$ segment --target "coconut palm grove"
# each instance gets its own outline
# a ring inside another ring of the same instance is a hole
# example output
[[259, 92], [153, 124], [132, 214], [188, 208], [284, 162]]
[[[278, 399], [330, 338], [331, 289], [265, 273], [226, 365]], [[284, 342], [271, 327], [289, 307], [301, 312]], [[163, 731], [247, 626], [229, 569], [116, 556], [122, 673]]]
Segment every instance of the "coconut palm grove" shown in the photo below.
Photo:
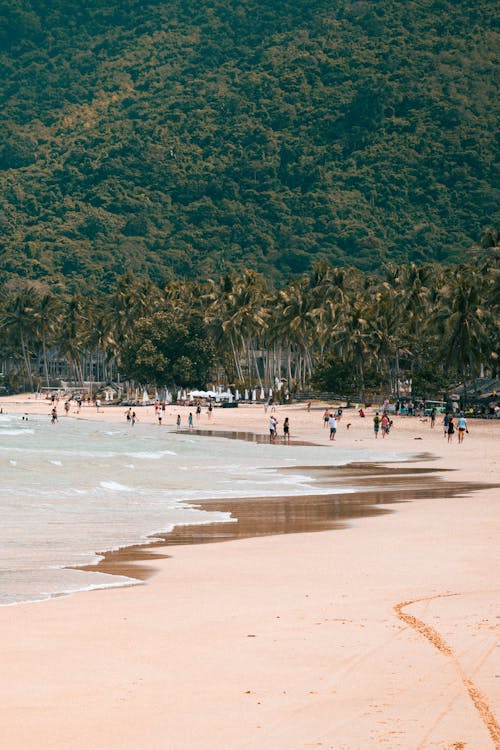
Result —
[[459, 3], [446, 0], [265, 2], [261, 0], [142, 1], [0, 0], [0, 37], [2, 137], [0, 150], [0, 388], [3, 392], [58, 388], [62, 382], [89, 394], [108, 382], [159, 388], [202, 388], [211, 382], [242, 390], [282, 383], [289, 398], [319, 392], [363, 402], [375, 394], [394, 396], [405, 390], [425, 398], [444, 397], [461, 387], [466, 401], [486, 378], [498, 379], [499, 246], [497, 146], [498, 92], [497, 80], [498, 16], [494, 2]]

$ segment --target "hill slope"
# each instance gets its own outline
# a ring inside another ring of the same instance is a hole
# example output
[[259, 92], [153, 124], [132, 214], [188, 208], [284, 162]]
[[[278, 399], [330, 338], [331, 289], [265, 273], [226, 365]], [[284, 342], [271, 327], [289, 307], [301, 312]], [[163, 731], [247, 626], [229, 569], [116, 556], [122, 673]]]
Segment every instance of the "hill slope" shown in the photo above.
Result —
[[497, 88], [494, 79], [498, 38], [494, 31], [495, 5], [492, 0], [465, 3], [454, 0], [384, 0], [348, 3], [332, 0], [281, 0], [275, 7], [264, 0], [172, 0], [165, 2], [126, 0], [0, 0], [0, 60], [3, 80], [1, 97], [3, 141], [0, 147], [0, 269], [5, 280], [26, 276], [42, 280], [65, 278], [68, 287], [106, 285], [126, 270], [148, 273], [156, 282], [172, 276], [207, 275], [231, 267], [251, 267], [277, 279], [302, 271], [319, 258], [369, 269], [386, 259], [456, 261], [478, 237], [482, 227], [493, 223], [498, 202], [494, 174]]

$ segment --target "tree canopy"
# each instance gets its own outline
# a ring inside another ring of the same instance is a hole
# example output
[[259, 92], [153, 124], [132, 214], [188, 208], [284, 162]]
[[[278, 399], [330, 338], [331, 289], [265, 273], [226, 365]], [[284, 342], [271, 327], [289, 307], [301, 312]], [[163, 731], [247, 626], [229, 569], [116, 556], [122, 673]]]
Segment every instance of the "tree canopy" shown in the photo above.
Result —
[[0, 0], [0, 39], [2, 138], [0, 146], [0, 269], [4, 280], [29, 279], [63, 286], [73, 292], [107, 288], [125, 272], [143, 273], [160, 286], [174, 277], [207, 277], [245, 269], [264, 272], [276, 284], [303, 273], [322, 260], [371, 271], [386, 262], [461, 262], [484, 226], [494, 226], [499, 199], [495, 171], [498, 90], [494, 79], [498, 45], [496, 5], [492, 0], [463, 3], [450, 0], [309, 1], [161, 0]]

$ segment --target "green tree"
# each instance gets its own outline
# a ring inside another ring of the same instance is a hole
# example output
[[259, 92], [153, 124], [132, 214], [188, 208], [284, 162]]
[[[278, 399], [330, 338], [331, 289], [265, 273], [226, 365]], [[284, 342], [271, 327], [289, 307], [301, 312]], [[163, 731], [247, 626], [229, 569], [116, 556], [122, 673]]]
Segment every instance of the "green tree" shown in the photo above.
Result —
[[134, 326], [133, 330], [121, 353], [122, 370], [125, 377], [142, 384], [155, 384], [159, 386], [204, 387], [211, 379], [213, 363], [213, 347], [206, 328], [201, 317], [193, 314], [188, 320], [181, 320], [176, 315], [163, 311], [156, 311], [152, 316], [139, 319]]

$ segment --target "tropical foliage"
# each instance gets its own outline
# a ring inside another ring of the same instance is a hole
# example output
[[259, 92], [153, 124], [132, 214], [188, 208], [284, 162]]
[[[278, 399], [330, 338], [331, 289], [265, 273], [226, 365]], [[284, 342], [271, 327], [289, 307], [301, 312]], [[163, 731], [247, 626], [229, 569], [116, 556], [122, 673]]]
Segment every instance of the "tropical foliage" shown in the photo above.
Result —
[[499, 328], [499, 246], [487, 246], [470, 252], [472, 264], [457, 266], [388, 264], [378, 276], [352, 268], [338, 269], [323, 261], [302, 277], [276, 290], [262, 275], [248, 271], [200, 281], [174, 281], [161, 288], [126, 274], [109, 293], [90, 298], [76, 294], [62, 298], [30, 286], [17, 292], [4, 292], [0, 313], [0, 354], [12, 385], [52, 385], [58, 376], [53, 364], [69, 362], [74, 382], [92, 379], [102, 381], [119, 378], [163, 386], [204, 386], [217, 379], [244, 389], [283, 380], [292, 392], [315, 387], [343, 397], [363, 398], [369, 390], [396, 394], [401, 382], [412, 379], [422, 395], [435, 394], [451, 382], [468, 382], [472, 389], [478, 375], [498, 375]]
[[[280, 0], [168, 0], [0, 0], [0, 40], [2, 135], [0, 146], [0, 272], [13, 290], [22, 289], [19, 279], [50, 283], [56, 293], [108, 292], [126, 272], [147, 276], [159, 287], [176, 278], [236, 278], [245, 270], [262, 273], [282, 289], [267, 317], [254, 325], [277, 332], [280, 321], [271, 322], [279, 307], [292, 322], [281, 343], [302, 361], [302, 379], [311, 373], [310, 338], [317, 327], [337, 326], [339, 345], [361, 369], [365, 348], [375, 346], [386, 356], [396, 348], [397, 322], [390, 314], [393, 296], [399, 294], [399, 275], [365, 308], [351, 304], [341, 321], [333, 318], [340, 298], [328, 297], [333, 307], [312, 308], [302, 315], [302, 298], [315, 296], [302, 282], [285, 288], [289, 278], [312, 273], [313, 262], [371, 270], [386, 264], [412, 262], [425, 275], [425, 262], [465, 262], [467, 250], [483, 228], [494, 224], [499, 199], [495, 172], [498, 89], [494, 76], [499, 41], [495, 32], [496, 4], [491, 0], [466, 3], [453, 0], [352, 0]], [[225, 327], [214, 332], [214, 306], [208, 314], [212, 330], [231, 357], [255, 336], [250, 313], [239, 329], [237, 297], [224, 287]], [[405, 300], [408, 322], [416, 336], [414, 310], [428, 286], [422, 277]], [[457, 302], [448, 326], [456, 325], [466, 306], [474, 305], [472, 289], [458, 302], [451, 277], [445, 298]], [[378, 305], [387, 323], [374, 340], [371, 303]], [[109, 353], [126, 330], [124, 326], [98, 345]], [[85, 313], [77, 301], [65, 336]], [[77, 352], [70, 347], [67, 353], [75, 367], [87, 343]], [[8, 315], [24, 316], [22, 298]], [[119, 313], [137, 318], [132, 305]], [[213, 301], [217, 286], [204, 293]], [[469, 344], [454, 337], [458, 350]]]

